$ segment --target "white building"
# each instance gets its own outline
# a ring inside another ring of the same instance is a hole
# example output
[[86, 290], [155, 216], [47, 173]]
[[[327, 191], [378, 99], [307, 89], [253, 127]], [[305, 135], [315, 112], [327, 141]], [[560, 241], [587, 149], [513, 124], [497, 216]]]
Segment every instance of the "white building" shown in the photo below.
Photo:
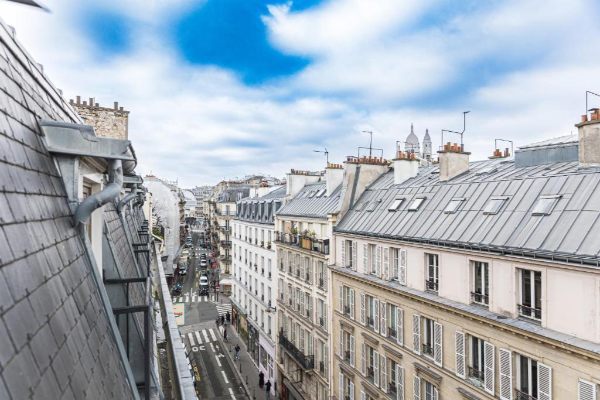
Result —
[[277, 277], [274, 224], [274, 214], [281, 207], [285, 193], [285, 188], [269, 188], [262, 187], [255, 191], [259, 194], [270, 189], [268, 194], [258, 197], [249, 197], [237, 202], [236, 215], [232, 222], [233, 230], [232, 240], [233, 262], [232, 309], [232, 323], [246, 344], [248, 351], [259, 369], [272, 384], [276, 381], [274, 366], [276, 339], [276, 316], [275, 309]]

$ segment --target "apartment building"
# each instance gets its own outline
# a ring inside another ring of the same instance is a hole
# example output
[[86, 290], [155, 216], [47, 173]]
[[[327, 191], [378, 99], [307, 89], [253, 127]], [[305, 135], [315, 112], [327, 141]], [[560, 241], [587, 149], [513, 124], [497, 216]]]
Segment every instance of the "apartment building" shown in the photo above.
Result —
[[274, 364], [276, 341], [276, 285], [277, 279], [276, 256], [274, 243], [275, 235], [275, 214], [282, 206], [285, 194], [285, 187], [261, 187], [258, 194], [267, 193], [261, 196], [248, 197], [237, 202], [236, 215], [232, 222], [233, 275], [232, 304], [232, 323], [246, 344], [247, 348], [258, 368], [271, 383], [275, 383], [276, 379]]
[[448, 145], [438, 154], [440, 163], [424, 167], [410, 154], [399, 152], [391, 170], [375, 181], [352, 206], [334, 230], [335, 264], [331, 267], [333, 296], [336, 300], [331, 333], [337, 344], [334, 350], [332, 391], [337, 399], [397, 399], [469, 399], [534, 400], [567, 399], [596, 400], [600, 375], [600, 276], [598, 272], [600, 197], [599, 184], [600, 112], [594, 110], [591, 117], [584, 116], [577, 134], [522, 147], [512, 157], [497, 150], [490, 160], [471, 162], [462, 146]]

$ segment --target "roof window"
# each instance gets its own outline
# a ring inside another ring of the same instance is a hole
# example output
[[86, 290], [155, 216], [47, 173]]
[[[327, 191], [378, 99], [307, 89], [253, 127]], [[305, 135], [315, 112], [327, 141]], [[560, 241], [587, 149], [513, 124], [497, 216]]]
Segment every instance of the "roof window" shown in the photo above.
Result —
[[397, 211], [405, 199], [403, 198], [396, 198], [392, 203], [388, 209], [388, 211]]
[[320, 191], [319, 189], [315, 195], [315, 197], [320, 197], [325, 193], [326, 189], [320, 189]]
[[407, 210], [410, 211], [417, 211], [425, 200], [427, 198], [423, 197], [420, 197], [413, 199]]
[[311, 190], [308, 195], [307, 197], [311, 198], [315, 196], [315, 191]]
[[370, 202], [367, 205], [365, 210], [369, 212], [370, 212], [374, 211], [377, 206], [381, 203], [382, 200], [380, 199], [375, 199]]
[[444, 213], [448, 214], [452, 214], [457, 212], [460, 207], [465, 200], [465, 198], [452, 198], [444, 210]]
[[558, 201], [562, 196], [560, 195], [544, 195], [539, 198], [532, 212], [532, 215], [537, 216], [550, 215], [556, 205]]
[[492, 197], [485, 206], [483, 210], [483, 214], [486, 215], [493, 215], [498, 214], [508, 198], [509, 197], [502, 196], [504, 197]]
[[354, 207], [354, 210], [357, 211], [362, 211], [363, 208], [365, 204], [365, 202], [357, 202]]

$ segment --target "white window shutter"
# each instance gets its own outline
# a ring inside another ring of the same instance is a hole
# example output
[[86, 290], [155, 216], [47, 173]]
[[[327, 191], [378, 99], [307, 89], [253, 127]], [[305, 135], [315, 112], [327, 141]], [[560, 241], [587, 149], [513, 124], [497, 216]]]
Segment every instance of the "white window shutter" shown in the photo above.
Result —
[[361, 389], [361, 400], [366, 400], [366, 394], [362, 388]]
[[344, 377], [342, 373], [340, 371], [339, 376], [339, 399], [343, 399], [344, 395]]
[[455, 331], [455, 358], [456, 364], [455, 369], [456, 375], [464, 379], [466, 375], [465, 358], [465, 334], [459, 331]]
[[432, 396], [433, 394], [433, 399], [431, 400], [438, 400], [439, 396], [439, 393], [437, 388], [435, 387], [433, 387], [433, 391]]
[[369, 271], [368, 258], [368, 246], [367, 244], [363, 244], [363, 273], [367, 274], [371, 271]]
[[388, 280], [390, 279], [389, 266], [389, 253], [390, 249], [386, 246], [383, 250], [383, 279]]
[[542, 363], [538, 363], [537, 373], [538, 377], [538, 400], [552, 400], [552, 368]]
[[499, 351], [499, 363], [500, 391], [499, 395], [501, 400], [513, 400], [512, 367], [512, 356], [511, 351], [500, 348]]
[[421, 382], [419, 377], [415, 376], [413, 380], [413, 400], [420, 400], [421, 396], [420, 397], [421, 387]]
[[380, 320], [379, 319], [379, 300], [377, 299], [373, 299], [373, 307], [374, 311], [373, 315], [374, 323], [374, 331], [378, 333], [379, 331]]
[[343, 300], [344, 295], [343, 291], [343, 287], [341, 284], [339, 287], [339, 310], [342, 315], [344, 311], [343, 307], [344, 299]]
[[341, 243], [341, 259], [342, 267], [346, 267], [346, 240], [342, 240]]
[[356, 241], [353, 241], [352, 244], [352, 269], [357, 270], [358, 261], [357, 254], [357, 246], [358, 246]]
[[350, 363], [353, 368], [355, 365], [355, 340], [353, 335], [350, 335], [349, 345], [350, 347], [349, 352], [350, 350]]
[[420, 325], [420, 316], [418, 315], [413, 315], [413, 351], [417, 354], [421, 354], [421, 346]]
[[374, 382], [375, 386], [379, 386], [380, 382], [380, 371], [379, 373], [380, 360], [379, 353], [375, 351], [373, 353], [373, 362]]
[[484, 387], [485, 391], [489, 393], [493, 396], [495, 387], [495, 346], [490, 343], [486, 341], [484, 344]]
[[407, 254], [406, 250], [402, 249], [400, 250], [399, 259], [400, 257], [399, 264], [399, 275], [398, 279], [400, 284], [405, 285], [406, 285], [407, 267]]
[[365, 343], [362, 343], [361, 360], [361, 372], [365, 377], [366, 375], [366, 347]]
[[387, 360], [385, 356], [381, 354], [380, 359], [380, 371], [381, 375], [380, 382], [380, 386], [383, 391], [383, 392], [387, 393], [388, 389], [387, 378]]
[[380, 328], [380, 332], [382, 336], [386, 337], [387, 335], [387, 322], [386, 320], [387, 316], [387, 312], [386, 303], [382, 301], [380, 304], [380, 322], [381, 320]]
[[363, 293], [360, 294], [361, 302], [361, 308], [360, 321], [363, 325], [366, 324], [365, 313], [365, 294]]
[[403, 331], [404, 333], [403, 324], [403, 318], [404, 314], [403, 310], [398, 307], [396, 309], [396, 325], [397, 337], [397, 341], [399, 345], [403, 346]]
[[343, 340], [343, 330], [340, 329], [339, 336], [339, 356], [343, 359], [344, 359], [344, 355]]
[[396, 364], [396, 400], [404, 400], [404, 369], [398, 364]]
[[382, 251], [382, 247], [378, 245], [376, 247], [376, 275], [377, 277], [381, 277], [381, 267]]
[[443, 328], [441, 324], [434, 322], [434, 361], [438, 366], [442, 366], [443, 356]]
[[352, 400], [354, 400], [354, 384], [352, 380], [349, 383], [349, 398]]
[[597, 388], [596, 384], [580, 379], [578, 383], [578, 400], [597, 400]]
[[355, 300], [354, 302], [355, 297], [355, 293], [354, 289], [350, 289], [350, 305], [349, 303], [350, 309], [350, 318], [354, 320], [355, 318]]

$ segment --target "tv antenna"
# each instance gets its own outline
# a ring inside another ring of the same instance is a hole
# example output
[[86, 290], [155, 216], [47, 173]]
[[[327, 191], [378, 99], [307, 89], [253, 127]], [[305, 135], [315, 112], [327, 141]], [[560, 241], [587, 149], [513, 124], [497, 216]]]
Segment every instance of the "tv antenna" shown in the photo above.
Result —
[[329, 165], [329, 161], [328, 156], [329, 152], [328, 152], [327, 148], [324, 147], [324, 150], [313, 150], [313, 152], [321, 153], [325, 154], [327, 165]]
[[461, 151], [464, 151], [464, 148], [463, 135], [466, 129], [466, 115], [471, 112], [469, 111], [463, 111], [463, 130], [460, 132], [444, 129], [441, 130], [442, 142], [442, 148], [443, 150], [444, 142], [444, 132], [448, 133], [452, 133], [460, 135], [460, 141]]
[[369, 130], [363, 130], [362, 133], [366, 133], [370, 134], [369, 152], [369, 157], [373, 156], [372, 155], [372, 147], [373, 131]]

